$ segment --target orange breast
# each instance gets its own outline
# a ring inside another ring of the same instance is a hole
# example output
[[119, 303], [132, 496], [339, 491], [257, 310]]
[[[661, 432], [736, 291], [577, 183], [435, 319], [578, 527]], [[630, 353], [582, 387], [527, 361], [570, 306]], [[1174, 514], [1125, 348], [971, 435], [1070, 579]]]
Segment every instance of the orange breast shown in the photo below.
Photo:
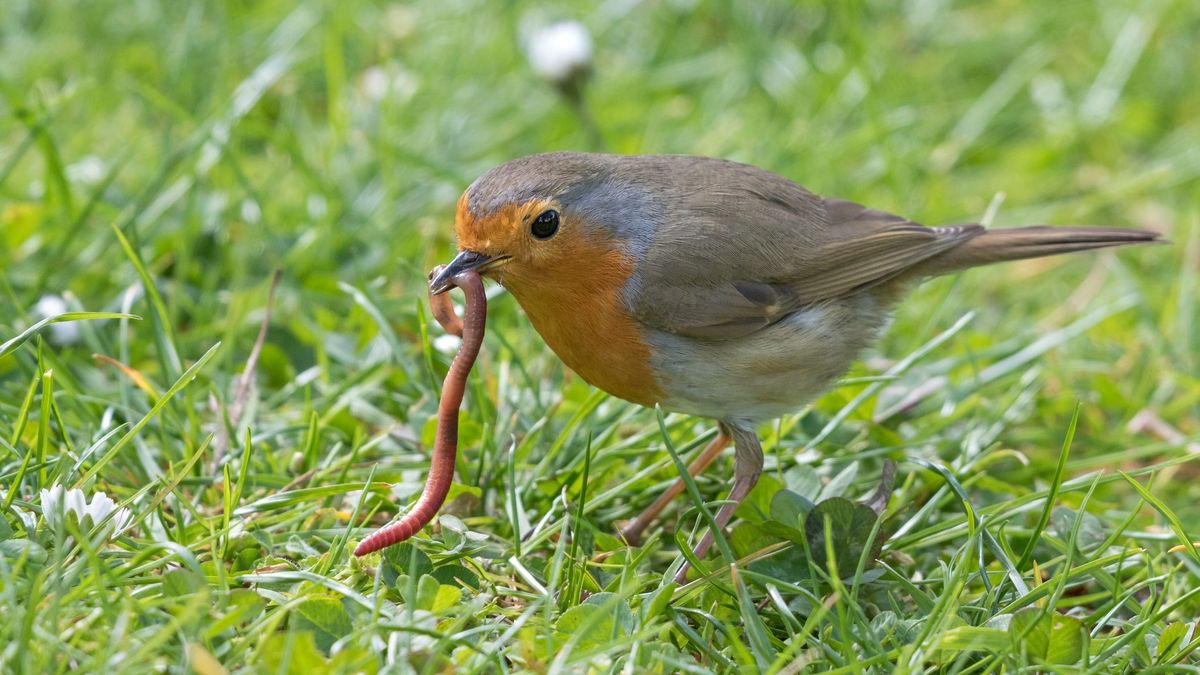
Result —
[[649, 364], [650, 348], [642, 339], [641, 329], [625, 310], [621, 301], [621, 291], [633, 272], [633, 261], [624, 252], [580, 238], [570, 243], [570, 250], [556, 257], [561, 263], [539, 271], [535, 277], [506, 271], [500, 278], [521, 304], [535, 328], [565, 364], [591, 384], [613, 395], [635, 403], [651, 406], [661, 401], [663, 397]]

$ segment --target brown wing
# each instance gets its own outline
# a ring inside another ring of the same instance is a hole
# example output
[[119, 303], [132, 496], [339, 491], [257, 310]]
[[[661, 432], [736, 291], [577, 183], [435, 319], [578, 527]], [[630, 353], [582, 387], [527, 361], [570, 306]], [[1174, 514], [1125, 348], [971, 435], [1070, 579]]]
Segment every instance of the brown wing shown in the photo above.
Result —
[[980, 225], [929, 228], [896, 216], [842, 200], [822, 199], [775, 175], [761, 172], [794, 188], [761, 190], [761, 179], [751, 190], [722, 185], [724, 190], [740, 192], [720, 199], [703, 199], [704, 208], [694, 208], [696, 196], [692, 195], [691, 221], [664, 224], [646, 253], [631, 300], [634, 315], [646, 325], [672, 333], [707, 339], [729, 339], [752, 333], [804, 307], [827, 301], [892, 280], [923, 261], [960, 245], [984, 231]]
[[922, 261], [957, 247], [985, 231], [982, 225], [966, 225], [930, 228], [888, 213], [866, 208], [855, 203], [841, 200], [825, 199], [829, 218], [829, 240], [815, 248], [813, 259], [805, 270], [797, 270], [787, 283], [792, 299], [801, 306], [833, 298], [894, 279]]

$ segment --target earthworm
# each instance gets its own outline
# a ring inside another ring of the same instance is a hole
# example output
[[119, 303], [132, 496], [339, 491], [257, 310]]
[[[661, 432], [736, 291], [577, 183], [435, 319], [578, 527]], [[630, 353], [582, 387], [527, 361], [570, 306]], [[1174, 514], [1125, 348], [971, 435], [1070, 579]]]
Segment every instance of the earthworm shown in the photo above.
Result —
[[[464, 326], [463, 321], [455, 314], [447, 292], [429, 296], [432, 314], [435, 319], [446, 332], [461, 338], [463, 336]], [[434, 273], [436, 274], [440, 267]]]
[[466, 300], [464, 319], [460, 321], [454, 313], [447, 293], [431, 294], [430, 299], [433, 316], [446, 331], [462, 337], [462, 343], [450, 366], [444, 381], [438, 409], [437, 428], [429, 475], [421, 495], [412, 509], [399, 520], [381, 528], [360, 542], [353, 552], [356, 557], [377, 551], [408, 539], [430, 522], [444, 502], [452, 482], [456, 463], [458, 431], [458, 414], [464, 395], [468, 375], [479, 352], [484, 334], [486, 311], [486, 298], [481, 278], [477, 272], [468, 270], [452, 277], [452, 283], [463, 290]]

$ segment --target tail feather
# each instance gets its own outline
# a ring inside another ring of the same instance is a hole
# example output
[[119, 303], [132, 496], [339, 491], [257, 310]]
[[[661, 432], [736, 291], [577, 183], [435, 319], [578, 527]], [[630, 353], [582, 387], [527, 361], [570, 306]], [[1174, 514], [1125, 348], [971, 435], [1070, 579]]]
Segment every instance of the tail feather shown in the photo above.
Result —
[[1072, 252], [1135, 244], [1163, 242], [1158, 233], [1144, 230], [1098, 227], [1063, 227], [1030, 226], [1010, 229], [987, 229], [956, 247], [921, 262], [913, 271], [920, 276], [934, 276], [992, 263], [1041, 257]]

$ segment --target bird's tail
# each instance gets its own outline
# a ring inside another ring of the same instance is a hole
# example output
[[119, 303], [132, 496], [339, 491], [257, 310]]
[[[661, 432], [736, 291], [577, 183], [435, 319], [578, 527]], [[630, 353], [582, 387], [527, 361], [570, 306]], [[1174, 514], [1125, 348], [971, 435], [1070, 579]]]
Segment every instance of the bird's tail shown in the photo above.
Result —
[[922, 261], [913, 270], [918, 276], [934, 276], [992, 263], [1040, 257], [1072, 252], [1134, 244], [1161, 242], [1160, 234], [1143, 230], [1100, 227], [1063, 227], [1029, 226], [1009, 229], [987, 229], [956, 247]]

